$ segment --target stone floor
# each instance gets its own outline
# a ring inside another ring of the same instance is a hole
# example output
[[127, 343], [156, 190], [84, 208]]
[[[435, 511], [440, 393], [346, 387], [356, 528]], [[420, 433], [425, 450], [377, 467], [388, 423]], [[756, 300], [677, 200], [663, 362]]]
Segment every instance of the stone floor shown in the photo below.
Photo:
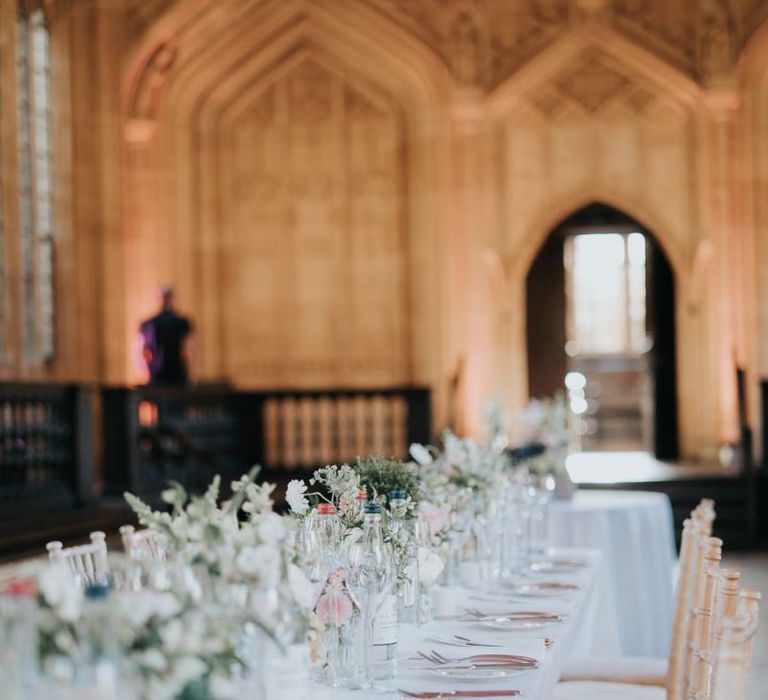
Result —
[[768, 550], [758, 553], [736, 553], [731, 555], [726, 552], [723, 561], [723, 566], [740, 571], [742, 575], [741, 582], [743, 586], [756, 588], [762, 592], [763, 598], [760, 613], [760, 624], [755, 645], [753, 661], [753, 670], [748, 700], [765, 700], [768, 695]]

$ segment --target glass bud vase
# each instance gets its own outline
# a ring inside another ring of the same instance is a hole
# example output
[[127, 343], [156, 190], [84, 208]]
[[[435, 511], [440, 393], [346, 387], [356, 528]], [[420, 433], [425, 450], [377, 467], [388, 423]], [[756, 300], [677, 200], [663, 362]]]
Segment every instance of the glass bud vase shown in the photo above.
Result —
[[315, 605], [315, 613], [323, 625], [313, 663], [313, 676], [316, 682], [334, 687], [353, 686], [360, 667], [359, 652], [363, 639], [362, 618], [360, 609], [348, 590], [346, 581], [347, 571], [344, 567], [338, 566], [330, 572]]

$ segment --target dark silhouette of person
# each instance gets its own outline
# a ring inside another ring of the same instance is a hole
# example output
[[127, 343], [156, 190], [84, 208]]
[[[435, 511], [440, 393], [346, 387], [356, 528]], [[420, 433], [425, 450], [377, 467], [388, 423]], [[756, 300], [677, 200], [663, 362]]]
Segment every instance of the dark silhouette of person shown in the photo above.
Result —
[[161, 307], [159, 313], [141, 323], [139, 331], [142, 339], [142, 356], [149, 372], [149, 385], [182, 386], [189, 382], [188, 342], [192, 331], [191, 321], [175, 312], [174, 307], [174, 293], [172, 288], [166, 286], [160, 291]]

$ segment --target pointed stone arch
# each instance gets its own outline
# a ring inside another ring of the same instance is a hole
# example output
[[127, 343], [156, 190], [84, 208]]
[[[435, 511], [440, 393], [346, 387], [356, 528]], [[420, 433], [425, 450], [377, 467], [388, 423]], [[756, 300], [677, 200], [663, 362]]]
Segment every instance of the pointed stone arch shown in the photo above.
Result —
[[690, 77], [658, 56], [599, 22], [589, 21], [576, 26], [511, 75], [490, 93], [486, 101], [491, 113], [502, 115], [514, 108], [517, 102], [529, 92], [551, 79], [585, 55], [602, 55], [665, 92], [673, 94], [686, 105], [697, 105], [702, 95], [701, 87]]
[[555, 227], [574, 213], [595, 202], [602, 203], [628, 215], [645, 226], [653, 233], [668, 259], [676, 275], [686, 279], [691, 266], [687, 262], [683, 251], [674, 236], [669, 235], [671, 225], [665, 222], [646, 204], [622, 193], [617, 192], [605, 187], [593, 187], [573, 192], [554, 201], [550, 201], [527, 223], [524, 246], [512, 262], [511, 278], [518, 274], [525, 275], [542, 245]]
[[[441, 189], [444, 129], [444, 107], [449, 79], [446, 67], [425, 47], [393, 22], [385, 21], [362, 3], [338, 0], [262, 2], [248, 14], [238, 0], [186, 0], [167, 12], [143, 38], [128, 61], [123, 86], [127, 149], [127, 239], [135, 241], [133, 263], [142, 262], [155, 271], [134, 278], [128, 299], [147, 294], [152, 274], [157, 277], [167, 270], [182, 292], [197, 298], [196, 306], [209, 330], [203, 350], [207, 377], [232, 374], [217, 338], [225, 338], [220, 311], [227, 298], [220, 282], [224, 274], [218, 236], [224, 222], [216, 198], [221, 196], [221, 181], [199, 173], [218, 173], [222, 165], [222, 135], [286, 68], [310, 57], [349, 83], [360, 95], [385, 108], [403, 125], [401, 149], [408, 161], [400, 179], [408, 205], [399, 224], [405, 235], [403, 278], [408, 279], [407, 371], [399, 380], [433, 384], [441, 368], [439, 344], [432, 342], [441, 325], [440, 299], [435, 282], [440, 272], [440, 206], [429, 206]], [[173, 61], [159, 62], [168, 68], [161, 79], [153, 80], [158, 53], [174, 46]], [[166, 207], [155, 193], [158, 189], [172, 194], [173, 206]], [[224, 18], [222, 5], [232, 5], [231, 17]], [[155, 85], [155, 93], [146, 98], [147, 85]], [[142, 311], [137, 305], [129, 316], [140, 316]], [[152, 113], [144, 115], [149, 102]]]

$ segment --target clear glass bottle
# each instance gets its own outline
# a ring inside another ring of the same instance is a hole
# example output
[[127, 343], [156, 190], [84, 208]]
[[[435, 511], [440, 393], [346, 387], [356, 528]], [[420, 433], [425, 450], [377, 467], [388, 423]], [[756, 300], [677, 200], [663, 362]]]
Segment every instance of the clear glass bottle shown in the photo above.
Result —
[[313, 513], [305, 519], [304, 530], [304, 559], [306, 574], [316, 588], [315, 593], [318, 594], [327, 577], [331, 559], [333, 554], [338, 551], [341, 535], [341, 525], [335, 507], [329, 503], [321, 503]]
[[347, 585], [348, 570], [342, 562], [340, 547], [341, 527], [334, 505], [325, 503], [318, 506], [314, 528], [317, 534], [316, 544], [324, 549], [318, 557], [322, 574], [320, 591], [316, 599], [314, 612], [325, 626], [318, 641], [313, 666], [313, 676], [316, 681], [334, 687], [355, 685], [360, 666], [359, 655], [363, 635], [361, 611]]
[[11, 583], [0, 594], [0, 637], [3, 641], [0, 650], [0, 696], [9, 700], [22, 700], [36, 696], [35, 688], [39, 680], [37, 644], [37, 609], [34, 586], [30, 583], [20, 581]]
[[368, 503], [368, 493], [366, 488], [361, 488], [358, 493], [355, 497], [356, 510], [364, 517], [365, 513], [365, 508]]
[[404, 542], [405, 550], [398, 564], [402, 569], [398, 574], [397, 598], [398, 606], [398, 622], [409, 624], [420, 624], [419, 604], [420, 584], [418, 549], [415, 530], [415, 519], [406, 517], [405, 511], [408, 495], [405, 490], [392, 490], [389, 495], [389, 503], [392, 514], [392, 535]]
[[395, 673], [395, 657], [398, 638], [397, 621], [397, 599], [395, 589], [396, 575], [391, 548], [384, 542], [381, 524], [382, 508], [378, 503], [368, 503], [365, 507], [363, 533], [358, 543], [350, 549], [350, 569], [348, 579], [349, 589], [363, 612], [365, 639], [363, 646], [363, 687], [372, 687], [373, 681], [393, 678]]
[[102, 584], [93, 584], [86, 587], [84, 604], [81, 623], [82, 638], [82, 657], [78, 666], [75, 685], [88, 689], [94, 698], [106, 698], [117, 697], [118, 677], [118, 662], [117, 641], [115, 636], [113, 612], [109, 599], [110, 587]]

